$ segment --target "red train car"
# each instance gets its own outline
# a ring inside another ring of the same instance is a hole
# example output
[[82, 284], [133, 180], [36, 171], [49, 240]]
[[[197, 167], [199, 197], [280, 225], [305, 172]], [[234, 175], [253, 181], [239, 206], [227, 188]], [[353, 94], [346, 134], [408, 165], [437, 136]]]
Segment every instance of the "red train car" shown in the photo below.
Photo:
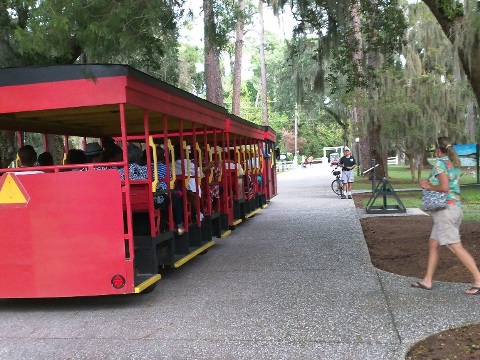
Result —
[[[0, 129], [16, 131], [19, 135], [19, 147], [23, 145], [25, 132], [63, 136], [66, 154], [70, 151], [69, 139], [75, 137], [100, 143], [106, 138], [114, 139], [121, 152], [121, 159], [77, 164], [63, 164], [0, 169], [0, 215], [5, 219], [0, 249], [4, 255], [0, 261], [0, 298], [68, 297], [135, 293], [151, 290], [161, 277], [159, 271], [163, 267], [179, 267], [215, 244], [214, 238], [223, 238], [236, 226], [233, 202], [242, 193], [247, 204], [238, 218], [245, 218], [264, 206], [277, 191], [270, 185], [259, 187], [258, 182], [261, 174], [266, 184], [276, 180], [267, 169], [272, 164], [265, 160], [275, 136], [265, 138], [266, 130], [228, 114], [226, 110], [124, 65], [71, 65], [31, 68], [0, 68]], [[144, 166], [147, 176], [133, 179], [127, 144], [134, 144], [144, 151]], [[238, 188], [239, 181], [228, 175], [229, 147], [235, 148], [233, 157], [239, 156], [246, 169], [242, 179], [253, 187], [243, 185], [243, 193]], [[155, 205], [154, 196], [166, 195], [170, 200], [175, 194], [180, 200], [184, 231], [177, 226], [171, 201], [162, 211]], [[164, 176], [158, 176], [156, 150], [161, 147], [165, 153]], [[158, 182], [164, 184], [163, 190], [158, 190]]]

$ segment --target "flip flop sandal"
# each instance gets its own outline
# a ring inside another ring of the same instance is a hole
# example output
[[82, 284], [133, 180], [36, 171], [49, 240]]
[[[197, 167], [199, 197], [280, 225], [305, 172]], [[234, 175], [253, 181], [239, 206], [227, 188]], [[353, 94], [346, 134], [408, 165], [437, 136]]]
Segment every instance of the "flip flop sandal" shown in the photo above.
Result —
[[472, 293], [466, 292], [467, 295], [480, 295], [480, 287], [476, 287], [472, 286], [469, 290], [474, 290], [476, 291]]
[[[432, 287], [428, 287], [424, 285], [418, 281], [413, 283], [412, 282], [411, 287], [419, 289], [428, 290], [432, 290]], [[480, 292], [480, 287], [479, 290]]]

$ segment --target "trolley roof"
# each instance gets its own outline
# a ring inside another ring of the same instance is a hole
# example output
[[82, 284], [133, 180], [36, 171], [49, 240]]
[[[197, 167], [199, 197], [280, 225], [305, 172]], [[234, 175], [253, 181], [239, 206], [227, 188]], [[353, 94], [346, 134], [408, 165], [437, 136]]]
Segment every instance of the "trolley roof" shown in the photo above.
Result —
[[150, 121], [150, 132], [163, 132], [163, 118], [166, 117], [169, 130], [176, 131], [179, 119], [186, 120], [183, 128], [188, 129], [192, 122], [217, 129], [225, 129], [225, 119], [229, 116], [225, 109], [166, 83], [126, 65], [60, 65], [54, 66], [19, 68], [0, 68], [0, 129], [85, 136], [120, 135], [120, 104], [125, 105], [125, 116], [128, 134], [140, 134], [144, 132], [144, 119], [146, 112]]
[[254, 124], [233, 114], [229, 114], [229, 118], [227, 120], [226, 131], [230, 132], [230, 133], [251, 138], [262, 140], [264, 139], [264, 126]]

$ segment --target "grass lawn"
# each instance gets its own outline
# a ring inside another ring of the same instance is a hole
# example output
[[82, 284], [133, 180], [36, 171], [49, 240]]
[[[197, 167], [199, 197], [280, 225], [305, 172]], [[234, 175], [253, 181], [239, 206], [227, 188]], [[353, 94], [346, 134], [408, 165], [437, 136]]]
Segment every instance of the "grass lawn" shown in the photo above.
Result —
[[[412, 182], [409, 168], [404, 165], [390, 165], [388, 170], [389, 174], [388, 181], [396, 192], [405, 207], [410, 208], [421, 208], [421, 192], [417, 181]], [[462, 169], [462, 198], [464, 213], [464, 220], [480, 221], [480, 185], [476, 185], [476, 179], [469, 169]], [[354, 190], [372, 190], [372, 181], [365, 177], [355, 177]], [[424, 170], [422, 173], [422, 178], [427, 178], [431, 170]], [[383, 201], [383, 197], [379, 196], [376, 200], [374, 205], [379, 205]], [[366, 206], [368, 200], [364, 200], [361, 205]], [[392, 204], [396, 205], [396, 200], [392, 197]], [[414, 191], [407, 191], [404, 189], [417, 189]]]

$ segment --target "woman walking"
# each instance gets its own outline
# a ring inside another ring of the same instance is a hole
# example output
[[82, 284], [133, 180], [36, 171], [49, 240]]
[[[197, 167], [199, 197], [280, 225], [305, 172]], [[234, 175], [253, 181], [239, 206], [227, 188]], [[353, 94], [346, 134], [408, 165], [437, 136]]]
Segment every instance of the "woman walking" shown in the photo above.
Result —
[[433, 213], [434, 224], [432, 230], [429, 241], [429, 252], [425, 276], [420, 280], [411, 284], [412, 287], [427, 290], [431, 290], [434, 273], [437, 267], [439, 259], [440, 246], [446, 245], [457, 257], [472, 275], [473, 279], [471, 288], [465, 291], [466, 294], [475, 295], [480, 294], [480, 272], [473, 258], [461, 243], [459, 230], [463, 217], [460, 192], [460, 161], [450, 141], [447, 137], [439, 137], [436, 144], [435, 151], [437, 156], [437, 160], [428, 179], [419, 181], [422, 189], [447, 193], [447, 207]]

